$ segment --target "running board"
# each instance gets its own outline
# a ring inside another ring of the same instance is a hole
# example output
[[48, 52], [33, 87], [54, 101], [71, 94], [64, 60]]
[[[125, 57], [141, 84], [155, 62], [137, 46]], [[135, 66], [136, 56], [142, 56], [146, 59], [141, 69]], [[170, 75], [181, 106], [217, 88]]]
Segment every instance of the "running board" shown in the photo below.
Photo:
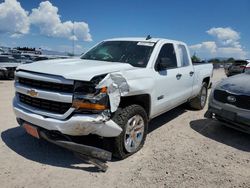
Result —
[[40, 136], [49, 142], [59, 146], [67, 149], [75, 153], [75, 155], [86, 162], [94, 165], [102, 171], [104, 172], [106, 171], [108, 167], [105, 163], [107, 162], [105, 161], [110, 161], [112, 157], [112, 153], [108, 151], [98, 148], [91, 146], [84, 145], [69, 141], [59, 140], [54, 140], [49, 138], [45, 131], [40, 131]]

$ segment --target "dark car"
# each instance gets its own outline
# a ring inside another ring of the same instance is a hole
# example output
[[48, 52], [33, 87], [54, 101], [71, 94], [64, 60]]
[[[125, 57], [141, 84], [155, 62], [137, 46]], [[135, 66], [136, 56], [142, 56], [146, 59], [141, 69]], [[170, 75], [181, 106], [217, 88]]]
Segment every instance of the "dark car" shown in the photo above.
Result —
[[244, 72], [246, 65], [250, 62], [247, 60], [235, 60], [235, 62], [231, 65], [226, 68], [225, 67], [225, 72], [228, 77], [231, 76], [242, 73]]
[[27, 55], [17, 54], [12, 54], [12, 58], [13, 56], [15, 58], [17, 62], [25, 64], [26, 63], [32, 63], [32, 61], [31, 57]]
[[33, 62], [34, 61], [35, 62], [36, 61], [49, 60], [49, 57], [44, 56], [41, 56], [39, 57], [34, 58]]
[[242, 74], [236, 75], [232, 77], [227, 78], [223, 80], [218, 84], [216, 86], [211, 92], [209, 100], [209, 106], [208, 110], [205, 115], [205, 117], [210, 118], [215, 118], [220, 121], [225, 125], [244, 132], [250, 133], [250, 62], [245, 68], [245, 72]]
[[12, 56], [4, 55], [0, 55], [0, 78], [12, 78], [14, 77], [14, 73], [16, 68], [20, 63], [17, 62]]

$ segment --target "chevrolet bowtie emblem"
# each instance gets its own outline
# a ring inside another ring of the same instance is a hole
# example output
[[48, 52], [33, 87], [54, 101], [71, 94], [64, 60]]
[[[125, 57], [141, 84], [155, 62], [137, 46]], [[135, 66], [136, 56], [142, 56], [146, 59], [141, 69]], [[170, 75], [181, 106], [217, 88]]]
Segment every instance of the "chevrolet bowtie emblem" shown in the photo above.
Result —
[[33, 89], [31, 89], [27, 91], [27, 94], [32, 97], [36, 97], [38, 94], [39, 93], [35, 90]]

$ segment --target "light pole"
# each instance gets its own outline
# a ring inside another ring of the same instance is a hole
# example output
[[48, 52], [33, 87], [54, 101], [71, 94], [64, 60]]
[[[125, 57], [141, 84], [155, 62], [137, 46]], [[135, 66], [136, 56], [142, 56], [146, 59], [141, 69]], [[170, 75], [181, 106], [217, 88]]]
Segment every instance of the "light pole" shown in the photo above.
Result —
[[73, 21], [73, 26], [72, 35], [73, 33], [72, 42], [72, 54], [74, 57], [75, 47], [75, 32], [74, 23]]

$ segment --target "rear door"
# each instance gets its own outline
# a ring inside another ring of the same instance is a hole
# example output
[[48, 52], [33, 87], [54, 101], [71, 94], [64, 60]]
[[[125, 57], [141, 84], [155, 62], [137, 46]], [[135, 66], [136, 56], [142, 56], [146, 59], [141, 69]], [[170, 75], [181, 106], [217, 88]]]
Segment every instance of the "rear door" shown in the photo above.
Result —
[[190, 98], [192, 94], [194, 77], [195, 72], [192, 64], [191, 59], [187, 50], [186, 46], [182, 44], [177, 44], [177, 57], [179, 64], [179, 72], [182, 76], [180, 81], [179, 84], [182, 89], [180, 94], [182, 97], [183, 101], [184, 101]]

